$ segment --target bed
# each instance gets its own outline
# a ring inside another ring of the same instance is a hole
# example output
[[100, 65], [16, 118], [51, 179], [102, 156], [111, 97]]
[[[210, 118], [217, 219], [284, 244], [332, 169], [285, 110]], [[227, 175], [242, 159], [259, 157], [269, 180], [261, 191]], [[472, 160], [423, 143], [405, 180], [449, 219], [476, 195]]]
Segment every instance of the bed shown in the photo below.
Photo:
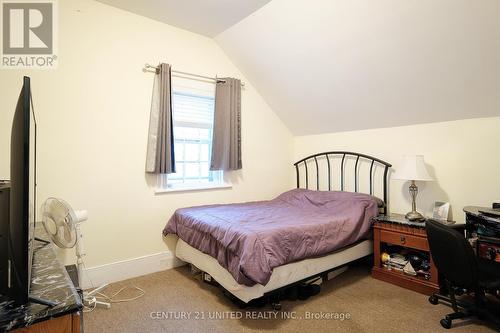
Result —
[[176, 211], [165, 227], [163, 234], [174, 234], [179, 237], [176, 247], [176, 256], [201, 270], [233, 296], [244, 303], [265, 296], [277, 295], [283, 289], [316, 277], [321, 277], [356, 260], [371, 255], [373, 248], [371, 237], [371, 219], [379, 213], [385, 213], [387, 209], [387, 180], [390, 164], [379, 159], [360, 153], [338, 151], [321, 153], [309, 156], [295, 163], [297, 189], [286, 192], [271, 200], [256, 202], [183, 208]]

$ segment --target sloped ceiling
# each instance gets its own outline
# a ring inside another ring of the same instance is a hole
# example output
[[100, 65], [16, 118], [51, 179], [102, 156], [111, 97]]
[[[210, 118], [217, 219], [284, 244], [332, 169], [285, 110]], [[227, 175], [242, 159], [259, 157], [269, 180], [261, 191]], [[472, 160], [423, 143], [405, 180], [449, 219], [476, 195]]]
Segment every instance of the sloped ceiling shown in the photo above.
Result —
[[265, 6], [217, 36], [216, 40], [245, 75], [259, 91], [295, 135], [300, 135], [383, 127], [500, 115], [500, 1], [496, 0], [334, 0], [311, 0], [305, 1], [273, 0]]
[[97, 1], [122, 9], [171, 25], [200, 34], [212, 37], [225, 30], [267, 3], [272, 0], [97, 0]]

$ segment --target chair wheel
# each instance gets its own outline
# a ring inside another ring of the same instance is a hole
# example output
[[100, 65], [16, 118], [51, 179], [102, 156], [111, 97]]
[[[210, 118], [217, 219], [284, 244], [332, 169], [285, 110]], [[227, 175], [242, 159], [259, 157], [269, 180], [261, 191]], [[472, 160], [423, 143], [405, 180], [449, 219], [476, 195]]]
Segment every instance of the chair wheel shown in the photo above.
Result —
[[441, 319], [440, 322], [441, 326], [446, 329], [450, 329], [452, 324], [451, 320], [444, 318], [446, 319]]
[[438, 299], [435, 295], [431, 295], [428, 300], [431, 304], [436, 305], [438, 304]]

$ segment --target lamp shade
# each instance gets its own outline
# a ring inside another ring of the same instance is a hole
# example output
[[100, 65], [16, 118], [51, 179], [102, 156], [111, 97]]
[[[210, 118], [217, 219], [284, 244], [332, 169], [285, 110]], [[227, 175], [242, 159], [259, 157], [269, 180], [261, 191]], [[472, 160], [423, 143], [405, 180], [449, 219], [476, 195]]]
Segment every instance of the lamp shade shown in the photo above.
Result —
[[401, 166], [396, 172], [394, 176], [395, 179], [405, 180], [426, 181], [432, 181], [433, 179], [429, 174], [425, 165], [423, 155], [405, 155]]

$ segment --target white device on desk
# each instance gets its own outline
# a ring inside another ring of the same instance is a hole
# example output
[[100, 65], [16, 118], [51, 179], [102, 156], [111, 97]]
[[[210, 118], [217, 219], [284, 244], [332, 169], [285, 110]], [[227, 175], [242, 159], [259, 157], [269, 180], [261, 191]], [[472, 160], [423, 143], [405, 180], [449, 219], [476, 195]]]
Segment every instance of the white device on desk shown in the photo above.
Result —
[[[80, 287], [82, 284], [82, 278], [84, 270], [84, 263], [83, 258], [85, 255], [83, 236], [81, 231], [80, 224], [88, 219], [88, 214], [86, 210], [73, 210], [71, 206], [63, 200], [54, 198], [48, 198], [43, 205], [42, 221], [46, 231], [57, 246], [64, 249], [69, 249], [75, 247], [77, 259], [78, 280]], [[110, 308], [111, 304], [107, 302], [98, 301], [95, 296], [101, 291], [109, 285], [105, 284], [89, 292], [84, 292], [83, 301], [86, 306], [90, 304]]]

